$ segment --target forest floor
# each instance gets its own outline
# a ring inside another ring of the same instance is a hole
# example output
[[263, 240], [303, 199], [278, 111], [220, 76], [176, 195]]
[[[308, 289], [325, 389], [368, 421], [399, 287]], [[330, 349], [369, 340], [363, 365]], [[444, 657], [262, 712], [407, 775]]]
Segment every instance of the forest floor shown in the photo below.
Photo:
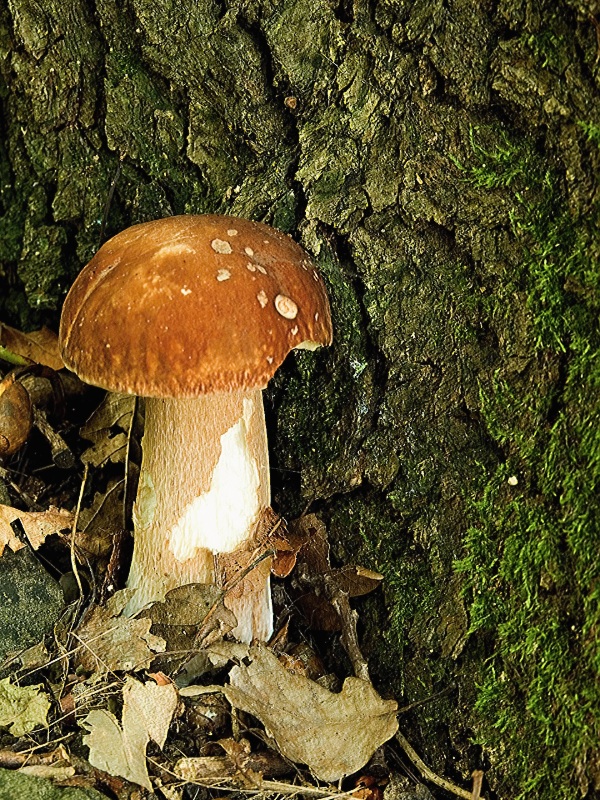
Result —
[[[456, 796], [476, 800], [482, 796], [483, 773], [474, 772], [470, 789], [463, 789], [428, 769], [398, 728], [398, 702], [380, 696], [370, 681], [368, 665], [361, 652], [354, 598], [378, 589], [382, 576], [358, 565], [331, 564], [326, 527], [314, 513], [287, 523], [273, 512], [252, 562], [221, 587], [193, 584], [169, 591], [164, 603], [153, 603], [132, 617], [120, 614], [132, 593], [124, 586], [132, 546], [129, 521], [139, 465], [143, 404], [132, 397], [104, 393], [83, 384], [63, 369], [55, 334], [45, 329], [28, 335], [0, 325], [0, 729], [0, 797], [91, 798], [190, 800], [249, 795], [369, 800], [423, 800]], [[275, 632], [269, 643], [240, 644], [229, 635], [236, 623], [227, 607], [227, 593], [266, 556], [272, 556]]]

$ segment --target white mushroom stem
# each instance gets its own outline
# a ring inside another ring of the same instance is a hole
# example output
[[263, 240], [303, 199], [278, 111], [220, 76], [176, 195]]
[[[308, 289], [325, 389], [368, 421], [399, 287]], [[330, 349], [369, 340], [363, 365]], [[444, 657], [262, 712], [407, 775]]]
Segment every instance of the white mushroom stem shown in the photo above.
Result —
[[[215, 567], [219, 553], [230, 553], [250, 540], [263, 513], [271, 505], [266, 431], [261, 390], [203, 395], [192, 399], [147, 399], [145, 429], [142, 444], [143, 455], [138, 492], [134, 508], [134, 552], [127, 587], [138, 589], [125, 611], [131, 615], [150, 602], [163, 599], [168, 590], [190, 583], [213, 584], [219, 580]], [[272, 631], [272, 611], [269, 582], [269, 559], [252, 571], [241, 587], [226, 596], [225, 603], [235, 614], [238, 624], [232, 633], [240, 640], [267, 639]]]

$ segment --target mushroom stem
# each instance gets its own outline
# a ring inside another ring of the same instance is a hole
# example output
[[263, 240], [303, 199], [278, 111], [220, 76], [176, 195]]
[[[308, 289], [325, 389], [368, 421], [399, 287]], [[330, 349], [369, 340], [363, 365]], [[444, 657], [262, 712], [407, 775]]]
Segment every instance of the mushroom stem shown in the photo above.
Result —
[[[217, 554], [232, 552], [251, 540], [258, 522], [270, 503], [270, 491], [267, 441], [261, 390], [201, 395], [197, 398], [175, 399], [147, 398], [146, 403], [146, 421], [142, 446], [143, 454], [139, 485], [134, 510], [134, 551], [127, 587], [138, 589], [125, 612], [132, 614], [150, 602], [163, 599], [168, 590], [190, 583], [218, 584]], [[266, 639], [272, 633], [272, 613], [269, 584], [269, 562], [268, 558], [246, 577], [243, 591], [233, 591], [224, 601], [235, 614], [238, 624], [233, 633], [239, 640]]]

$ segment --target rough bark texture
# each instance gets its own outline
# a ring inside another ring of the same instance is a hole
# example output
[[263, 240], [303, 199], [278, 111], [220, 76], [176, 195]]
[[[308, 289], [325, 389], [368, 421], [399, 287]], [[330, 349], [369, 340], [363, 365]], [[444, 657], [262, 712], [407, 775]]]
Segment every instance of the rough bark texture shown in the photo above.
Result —
[[12, 0], [0, 13], [3, 141], [0, 156], [2, 317], [19, 325], [56, 318], [65, 290], [102, 239], [131, 223], [174, 213], [226, 212], [263, 220], [294, 234], [316, 257], [330, 287], [337, 341], [329, 352], [293, 354], [273, 383], [267, 403], [277, 508], [290, 517], [312, 502], [330, 526], [337, 557], [361, 562], [386, 574], [386, 589], [363, 607], [364, 638], [378, 684], [407, 703], [436, 696], [400, 719], [409, 738], [434, 770], [464, 781], [474, 767], [484, 767], [496, 797], [572, 798], [580, 793], [592, 796], [600, 779], [598, 503], [593, 492], [600, 473], [598, 327], [598, 170], [600, 158], [599, 0], [387, 0], [332, 3], [325, 0], [119, 0]]

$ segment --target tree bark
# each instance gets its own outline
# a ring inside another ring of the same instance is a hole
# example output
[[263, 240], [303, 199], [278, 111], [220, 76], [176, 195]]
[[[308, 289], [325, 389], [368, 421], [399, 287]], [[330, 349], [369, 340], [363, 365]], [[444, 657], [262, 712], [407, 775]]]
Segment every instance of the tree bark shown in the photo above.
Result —
[[361, 606], [365, 644], [376, 683], [406, 705], [423, 701], [400, 719], [403, 731], [435, 772], [465, 783], [474, 768], [483, 768], [496, 797], [572, 798], [577, 792], [592, 797], [600, 782], [598, 501], [593, 493], [600, 473], [598, 327], [599, 287], [600, 3], [596, 0], [386, 0], [331, 3], [326, 0], [184, 0], [176, 5], [164, 0], [12, 0], [0, 13], [2, 136], [0, 155], [0, 313], [5, 321], [24, 326], [55, 322], [68, 285], [104, 239], [130, 224], [174, 213], [231, 213], [267, 222], [293, 234], [316, 258], [331, 290], [336, 342], [329, 352], [294, 352], [276, 377], [267, 398], [275, 505], [290, 518], [312, 503], [330, 527], [336, 559], [361, 562], [386, 574], [385, 590]]

